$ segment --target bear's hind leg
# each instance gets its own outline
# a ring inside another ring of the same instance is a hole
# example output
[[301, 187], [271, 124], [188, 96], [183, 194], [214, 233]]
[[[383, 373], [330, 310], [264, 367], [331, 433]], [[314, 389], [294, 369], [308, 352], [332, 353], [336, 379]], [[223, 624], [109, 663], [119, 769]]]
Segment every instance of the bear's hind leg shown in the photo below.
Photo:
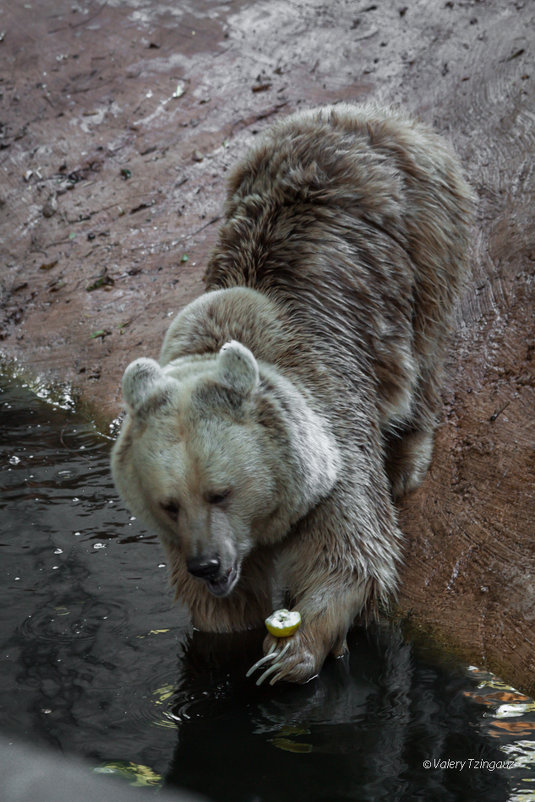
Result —
[[391, 484], [392, 498], [396, 500], [417, 488], [423, 481], [430, 465], [432, 458], [434, 435], [434, 430], [406, 430], [396, 435], [390, 435], [386, 442], [385, 453], [385, 468]]
[[410, 415], [404, 422], [392, 425], [384, 430], [384, 459], [385, 469], [391, 485], [391, 493], [394, 501], [414, 490], [423, 482], [432, 461], [434, 436], [438, 423], [438, 414], [441, 404], [440, 390], [443, 376], [441, 351], [442, 347], [439, 334], [427, 344], [431, 354], [420, 356], [418, 369], [419, 379], [412, 398]]

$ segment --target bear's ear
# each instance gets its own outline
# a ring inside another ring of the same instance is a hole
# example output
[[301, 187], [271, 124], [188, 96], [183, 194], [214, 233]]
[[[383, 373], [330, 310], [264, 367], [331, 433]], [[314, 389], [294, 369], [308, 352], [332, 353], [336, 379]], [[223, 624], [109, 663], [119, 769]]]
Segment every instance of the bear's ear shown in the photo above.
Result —
[[220, 382], [229, 387], [243, 397], [249, 397], [258, 385], [259, 379], [258, 365], [254, 356], [247, 348], [237, 341], [230, 341], [221, 348], [217, 360], [217, 375]]
[[157, 384], [163, 384], [167, 382], [167, 378], [164, 372], [160, 366], [155, 360], [148, 358], [139, 358], [133, 362], [127, 367], [123, 376], [122, 385], [123, 398], [132, 412], [137, 412], [154, 392]]

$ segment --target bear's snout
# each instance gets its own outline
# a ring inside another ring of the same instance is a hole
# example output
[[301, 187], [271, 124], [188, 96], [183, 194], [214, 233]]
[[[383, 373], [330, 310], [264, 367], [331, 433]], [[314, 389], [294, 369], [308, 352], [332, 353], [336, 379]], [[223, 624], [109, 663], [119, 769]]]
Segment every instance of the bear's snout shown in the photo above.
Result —
[[219, 574], [221, 566], [220, 560], [215, 557], [210, 557], [203, 556], [199, 557], [189, 558], [187, 561], [187, 569], [193, 576], [204, 579], [214, 579]]
[[215, 596], [222, 597], [229, 595], [238, 580], [240, 573], [240, 568], [238, 560], [234, 559], [228, 568], [222, 562], [219, 557], [202, 555], [203, 556], [188, 558], [186, 562], [186, 566], [189, 573], [193, 576], [204, 581], [209, 591]]

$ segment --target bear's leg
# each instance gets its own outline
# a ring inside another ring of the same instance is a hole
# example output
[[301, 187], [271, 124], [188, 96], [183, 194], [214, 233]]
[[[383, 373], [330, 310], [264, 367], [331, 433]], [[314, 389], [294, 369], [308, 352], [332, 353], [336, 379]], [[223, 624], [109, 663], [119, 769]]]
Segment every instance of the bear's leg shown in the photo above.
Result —
[[318, 577], [318, 593], [303, 597], [296, 602], [294, 609], [299, 610], [302, 617], [301, 627], [292, 636], [277, 638], [269, 634], [265, 638], [263, 644], [264, 657], [252, 666], [246, 675], [251, 676], [257, 669], [262, 672], [255, 681], [258, 685], [269, 679], [270, 685], [282, 680], [304, 684], [318, 675], [327, 656], [331, 654], [335, 657], [343, 656], [347, 651], [347, 633], [357, 617], [364, 612], [370, 599], [375, 593], [373, 580], [361, 582], [355, 577], [344, 576], [341, 572], [339, 591], [327, 587], [332, 581], [325, 582], [326, 577]]
[[293, 608], [301, 613], [302, 622], [300, 628], [288, 638], [275, 638], [268, 633], [263, 644], [264, 656], [247, 672], [261, 671], [257, 684], [269, 679], [270, 684], [283, 680], [304, 683], [317, 675], [329, 653], [338, 656], [344, 653], [347, 632], [357, 618], [376, 609], [378, 602], [385, 601], [396, 588], [401, 535], [397, 527], [387, 482], [378, 454], [373, 466], [353, 466], [344, 472], [344, 484], [339, 483], [328, 498], [315, 508], [298, 525], [286, 543], [282, 544], [279, 558], [281, 577], [294, 603]]
[[[340, 621], [331, 621], [328, 614], [315, 620], [303, 612], [303, 627], [290, 637], [277, 638], [268, 634], [264, 640], [263, 646], [264, 656], [249, 669], [246, 676], [250, 676], [258, 669], [262, 668], [262, 672], [255, 682], [260, 686], [268, 677], [271, 685], [282, 679], [294, 682], [305, 683], [316, 677], [329, 653], [336, 658], [343, 656], [347, 653], [347, 633], [352, 623], [348, 623], [344, 633], [339, 633], [332, 644], [332, 630], [340, 630]], [[366, 603], [366, 595], [365, 591], [356, 605], [351, 605], [352, 609], [362, 610]], [[301, 610], [306, 610], [306, 603], [302, 602], [298, 605]]]
[[387, 441], [385, 449], [385, 468], [391, 484], [392, 498], [396, 500], [415, 489], [421, 484], [429, 468], [432, 458], [434, 435], [434, 430], [417, 430], [405, 431], [396, 436], [390, 436]]
[[418, 367], [419, 379], [412, 398], [410, 418], [403, 424], [402, 428], [393, 427], [385, 432], [384, 455], [386, 473], [390, 479], [392, 498], [396, 500], [415, 489], [423, 482], [432, 460], [434, 436], [438, 423], [438, 411], [441, 406], [440, 390], [442, 383], [441, 341], [430, 338], [429, 342], [435, 345], [431, 350], [431, 356], [421, 355]]

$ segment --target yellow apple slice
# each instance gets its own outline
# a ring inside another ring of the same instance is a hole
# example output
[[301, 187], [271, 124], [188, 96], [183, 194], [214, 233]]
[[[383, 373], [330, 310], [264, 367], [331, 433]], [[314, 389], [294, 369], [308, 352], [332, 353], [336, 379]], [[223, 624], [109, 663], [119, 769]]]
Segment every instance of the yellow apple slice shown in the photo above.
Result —
[[269, 633], [278, 638], [290, 636], [297, 631], [301, 623], [301, 614], [297, 611], [289, 611], [286, 609], [281, 609], [272, 613], [265, 621], [266, 626]]

